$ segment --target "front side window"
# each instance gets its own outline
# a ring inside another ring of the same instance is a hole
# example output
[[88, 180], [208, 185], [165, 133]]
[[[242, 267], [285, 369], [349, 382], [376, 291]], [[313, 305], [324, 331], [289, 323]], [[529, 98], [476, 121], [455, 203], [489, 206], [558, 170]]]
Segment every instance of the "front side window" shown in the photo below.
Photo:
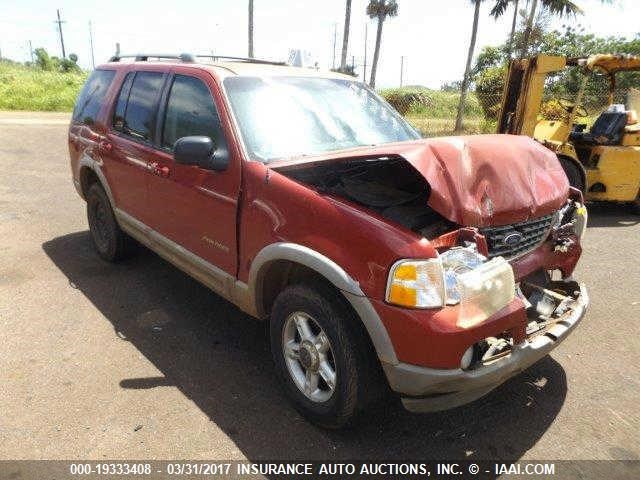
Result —
[[218, 148], [224, 144], [224, 138], [221, 130], [219, 117], [211, 94], [206, 84], [197, 78], [183, 75], [176, 75], [172, 84], [167, 104], [162, 139], [162, 146], [166, 148], [173, 148], [175, 141], [182, 137], [198, 135], [210, 137]]
[[124, 81], [116, 107], [114, 119], [114, 128], [132, 137], [146, 141], [151, 139], [155, 123], [155, 115], [158, 97], [164, 81], [164, 74], [155, 72], [136, 72], [129, 91], [128, 87], [128, 81]]
[[264, 162], [295, 156], [319, 154], [323, 152], [363, 146], [418, 139], [419, 136], [407, 122], [373, 92], [361, 84], [350, 80], [307, 77], [249, 77], [237, 76], [224, 79], [225, 90], [240, 129], [248, 154], [252, 159]]
[[115, 75], [115, 70], [94, 70], [87, 80], [76, 101], [72, 117], [73, 121], [89, 125], [94, 125], [98, 113], [103, 104], [106, 93]]

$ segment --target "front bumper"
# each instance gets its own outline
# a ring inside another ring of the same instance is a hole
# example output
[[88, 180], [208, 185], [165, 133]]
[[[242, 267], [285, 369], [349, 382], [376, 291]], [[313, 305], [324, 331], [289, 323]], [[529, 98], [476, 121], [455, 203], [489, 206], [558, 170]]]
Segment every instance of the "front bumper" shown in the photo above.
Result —
[[473, 401], [483, 396], [510, 378], [521, 372], [546, 355], [563, 341], [582, 319], [588, 307], [589, 300], [586, 288], [580, 284], [580, 293], [571, 308], [543, 333], [513, 346], [509, 354], [487, 364], [483, 364], [471, 370], [453, 369], [434, 369], [403, 363], [399, 363], [395, 365], [383, 363], [383, 367], [391, 388], [400, 394], [405, 408], [413, 412], [426, 412], [450, 409]]

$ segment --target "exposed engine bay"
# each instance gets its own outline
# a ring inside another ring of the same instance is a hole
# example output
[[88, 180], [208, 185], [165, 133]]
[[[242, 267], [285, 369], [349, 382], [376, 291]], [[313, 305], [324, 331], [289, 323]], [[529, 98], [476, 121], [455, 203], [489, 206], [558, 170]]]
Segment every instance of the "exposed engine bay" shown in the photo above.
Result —
[[278, 169], [279, 172], [297, 181], [314, 187], [319, 191], [347, 199], [377, 212], [382, 216], [427, 238], [433, 238], [456, 228], [456, 224], [447, 220], [427, 204], [430, 192], [429, 183], [403, 158], [385, 158], [366, 159], [291, 168]]

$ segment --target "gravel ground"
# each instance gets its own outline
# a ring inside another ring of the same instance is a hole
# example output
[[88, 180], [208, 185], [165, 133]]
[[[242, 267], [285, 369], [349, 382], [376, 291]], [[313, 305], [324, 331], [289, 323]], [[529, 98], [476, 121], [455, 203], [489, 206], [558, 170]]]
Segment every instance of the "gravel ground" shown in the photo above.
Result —
[[589, 287], [592, 306], [581, 326], [557, 350], [480, 401], [451, 411], [427, 415], [412, 415], [397, 406], [368, 416], [359, 428], [340, 432], [323, 431], [309, 424], [290, 407], [274, 379], [263, 324], [250, 318], [144, 248], [130, 260], [116, 266], [101, 262], [90, 246], [83, 203], [74, 191], [69, 172], [64, 115], [0, 113], [0, 424], [0, 459], [250, 459], [384, 460], [457, 458], [517, 460], [544, 459], [640, 459], [640, 417], [638, 413], [640, 358], [638, 320], [640, 313], [640, 263], [638, 259], [639, 218], [620, 207], [592, 207], [583, 259], [575, 275]]

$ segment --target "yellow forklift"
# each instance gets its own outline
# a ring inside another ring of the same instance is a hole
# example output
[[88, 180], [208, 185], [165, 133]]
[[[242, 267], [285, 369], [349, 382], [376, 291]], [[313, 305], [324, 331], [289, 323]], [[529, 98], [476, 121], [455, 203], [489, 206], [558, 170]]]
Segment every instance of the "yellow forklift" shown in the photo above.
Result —
[[[640, 210], [640, 121], [633, 105], [614, 104], [614, 95], [616, 87], [616, 74], [621, 72], [640, 71], [640, 57], [605, 54], [600, 54], [582, 58], [569, 58], [558, 56], [539, 55], [532, 58], [512, 61], [509, 69], [498, 120], [498, 132], [531, 136], [555, 152], [567, 174], [571, 185], [584, 192], [586, 200], [595, 201], [629, 202]], [[582, 80], [574, 98], [556, 98], [554, 103], [562, 108], [562, 114], [557, 119], [542, 119], [540, 115], [545, 87], [549, 77], [570, 67], [581, 68]], [[608, 105], [596, 118], [582, 105], [589, 78], [593, 75], [604, 75], [608, 80], [609, 87], [608, 96], [602, 103]], [[578, 119], [595, 119], [589, 129], [586, 123], [578, 123]]]

